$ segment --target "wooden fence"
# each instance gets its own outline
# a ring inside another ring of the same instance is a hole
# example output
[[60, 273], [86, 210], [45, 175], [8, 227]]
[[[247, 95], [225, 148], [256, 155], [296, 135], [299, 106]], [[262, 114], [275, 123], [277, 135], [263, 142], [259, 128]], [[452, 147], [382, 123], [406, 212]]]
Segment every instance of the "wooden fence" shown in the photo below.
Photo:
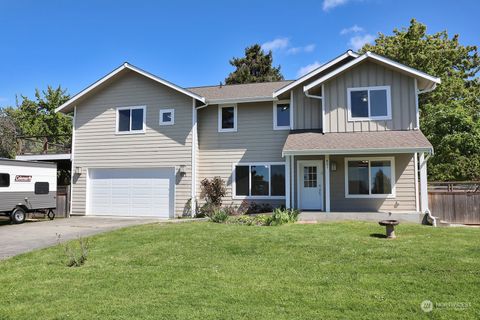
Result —
[[429, 206], [433, 216], [437, 217], [441, 220], [449, 223], [466, 224], [480, 224], [480, 182], [435, 182], [429, 184], [429, 190], [428, 194], [429, 200]]
[[70, 199], [70, 186], [58, 186], [57, 189], [57, 199], [56, 216], [59, 217], [69, 217]]

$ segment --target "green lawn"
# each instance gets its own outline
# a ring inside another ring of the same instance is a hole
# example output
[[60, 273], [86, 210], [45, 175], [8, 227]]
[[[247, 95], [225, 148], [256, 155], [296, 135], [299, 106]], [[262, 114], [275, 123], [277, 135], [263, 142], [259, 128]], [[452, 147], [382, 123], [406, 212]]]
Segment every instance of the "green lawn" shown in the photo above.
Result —
[[[440, 228], [403, 224], [397, 227], [397, 240], [387, 240], [374, 235], [385, 232], [383, 228], [373, 223], [345, 223], [306, 225], [286, 225], [278, 227], [254, 227], [208, 223], [158, 224], [129, 228], [93, 237], [90, 242], [91, 252], [87, 263], [79, 268], [67, 268], [62, 247], [55, 247], [19, 256], [0, 263], [0, 319], [291, 319], [401, 319], [422, 318], [429, 319], [480, 318], [480, 229], [454, 228]], [[427, 299], [443, 306], [425, 314], [420, 308], [420, 303]], [[454, 306], [467, 307], [457, 311]]]

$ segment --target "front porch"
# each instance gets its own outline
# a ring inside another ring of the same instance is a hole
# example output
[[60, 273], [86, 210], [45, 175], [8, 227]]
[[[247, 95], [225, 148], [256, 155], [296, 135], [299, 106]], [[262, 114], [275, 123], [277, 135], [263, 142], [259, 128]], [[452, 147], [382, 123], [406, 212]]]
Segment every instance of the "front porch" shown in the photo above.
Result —
[[329, 221], [344, 220], [376, 220], [389, 218], [403, 221], [420, 222], [428, 208], [426, 160], [432, 151], [431, 146], [420, 131], [386, 131], [382, 132], [323, 133], [314, 132], [290, 133], [283, 151], [286, 162], [286, 206], [303, 211], [301, 220]]

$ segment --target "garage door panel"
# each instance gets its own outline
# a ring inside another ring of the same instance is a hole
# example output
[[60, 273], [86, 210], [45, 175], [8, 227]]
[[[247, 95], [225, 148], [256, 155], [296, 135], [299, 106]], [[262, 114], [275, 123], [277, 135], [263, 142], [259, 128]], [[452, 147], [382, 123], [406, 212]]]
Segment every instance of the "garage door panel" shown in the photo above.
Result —
[[174, 168], [156, 168], [128, 169], [89, 169], [89, 176], [88, 191], [89, 193], [89, 214], [100, 215], [143, 216], [149, 216], [168, 217], [173, 216], [173, 194]]

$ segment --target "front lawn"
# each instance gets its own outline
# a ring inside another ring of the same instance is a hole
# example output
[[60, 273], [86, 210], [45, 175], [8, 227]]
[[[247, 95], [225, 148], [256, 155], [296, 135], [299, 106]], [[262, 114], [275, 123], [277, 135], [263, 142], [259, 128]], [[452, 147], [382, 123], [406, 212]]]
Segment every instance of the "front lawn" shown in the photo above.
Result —
[[[402, 224], [397, 227], [397, 240], [387, 240], [377, 236], [385, 230], [375, 223], [345, 223], [306, 225], [291, 224], [277, 227], [262, 227], [206, 223], [156, 224], [129, 228], [93, 237], [90, 242], [91, 250], [86, 264], [78, 268], [67, 268], [63, 248], [59, 246], [19, 256], [0, 263], [0, 319], [320, 319], [391, 319], [428, 318], [441, 319], [466, 318], [476, 319], [480, 318], [480, 229], [452, 228], [434, 228], [425, 226]], [[423, 312], [419, 305], [425, 300], [431, 300], [436, 306], [430, 314]]]

